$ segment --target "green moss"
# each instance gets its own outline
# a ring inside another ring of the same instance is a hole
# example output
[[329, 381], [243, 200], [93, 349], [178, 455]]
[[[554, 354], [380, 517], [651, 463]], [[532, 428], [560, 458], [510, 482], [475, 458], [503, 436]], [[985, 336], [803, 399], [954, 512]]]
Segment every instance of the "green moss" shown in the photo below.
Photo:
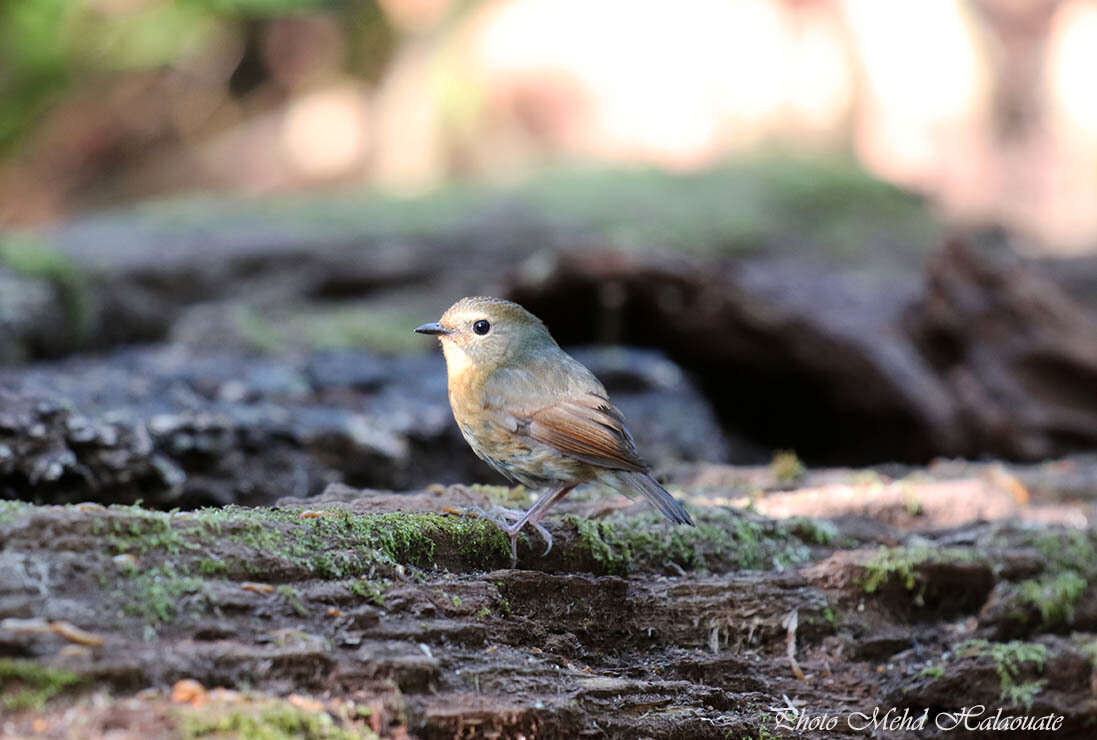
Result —
[[361, 598], [367, 599], [371, 601], [378, 607], [384, 606], [385, 600], [385, 592], [387, 588], [386, 584], [362, 578], [352, 581], [348, 587], [351, 593]]
[[868, 176], [850, 160], [780, 152], [743, 157], [711, 170], [684, 175], [674, 175], [651, 169], [549, 172], [518, 191], [518, 198], [531, 204], [534, 212], [581, 225], [606, 240], [624, 247], [667, 246], [693, 251], [739, 253], [767, 247], [794, 248], [809, 252], [814, 246], [832, 256], [853, 258], [864, 255], [867, 245], [884, 238], [889, 246], [924, 251], [934, 244], [938, 228], [923, 203], [903, 191]]
[[309, 611], [301, 600], [297, 590], [288, 584], [278, 585], [276, 590], [279, 595], [283, 597], [295, 612], [300, 616], [305, 617], [309, 616]]
[[445, 543], [469, 563], [491, 564], [504, 562], [508, 546], [505, 536], [490, 522], [477, 518], [430, 513], [404, 512], [363, 515], [343, 512], [302, 520], [297, 512], [263, 508], [251, 509], [230, 508], [197, 512], [193, 518], [210, 532], [216, 532], [267, 557], [279, 558], [320, 578], [340, 579], [360, 576], [378, 566], [401, 564], [428, 567], [434, 565], [437, 543]]
[[592, 560], [603, 572], [621, 574], [638, 569], [661, 570], [671, 563], [683, 569], [702, 570], [750, 570], [774, 568], [781, 569], [807, 560], [811, 552], [792, 528], [780, 522], [756, 520], [741, 513], [723, 510], [703, 510], [694, 514], [696, 526], [670, 526], [656, 513], [621, 519], [593, 520], [567, 515], [563, 519], [576, 529], [579, 541], [575, 556]]
[[362, 727], [349, 727], [338, 724], [327, 712], [312, 712], [301, 709], [283, 701], [268, 701], [257, 705], [235, 707], [224, 709], [205, 707], [201, 709], [182, 709], [176, 711], [179, 733], [185, 738], [197, 738], [209, 736], [232, 737], [244, 740], [289, 740], [299, 738], [310, 740], [372, 740], [378, 737], [369, 729]]
[[838, 529], [832, 522], [804, 517], [792, 517], [783, 520], [783, 524], [798, 537], [805, 542], [815, 545], [825, 546], [833, 544], [838, 536]]
[[1080, 651], [1088, 660], [1093, 668], [1097, 669], [1097, 638], [1091, 638], [1087, 636], [1075, 635], [1074, 639], [1077, 641], [1077, 646]]
[[1045, 679], [1021, 681], [1022, 676], [1030, 669], [1038, 673], [1043, 673], [1047, 656], [1047, 648], [1041, 644], [1014, 640], [1004, 643], [975, 639], [962, 642], [952, 651], [959, 656], [981, 655], [990, 656], [1000, 683], [1000, 699], [1010, 705], [1030, 708], [1035, 697], [1042, 689], [1046, 683]]
[[770, 467], [778, 484], [787, 485], [802, 479], [806, 472], [806, 468], [794, 451], [783, 450], [775, 452]]
[[528, 506], [530, 502], [530, 492], [523, 486], [512, 486], [473, 484], [468, 486], [469, 491], [475, 495], [482, 496], [487, 499], [488, 503], [493, 506], [497, 505], [506, 507], [517, 506]]
[[942, 666], [932, 665], [928, 665], [921, 670], [919, 674], [921, 677], [930, 678], [938, 678], [944, 675], [944, 669]]
[[1041, 530], [1033, 536], [1031, 543], [1045, 559], [1047, 571], [1074, 570], [1085, 573], [1097, 571], [1097, 551], [1090, 533], [1085, 531], [1062, 529]]
[[624, 575], [628, 572], [632, 559], [631, 545], [618, 535], [617, 528], [609, 522], [593, 520], [572, 515], [565, 515], [564, 519], [577, 529], [579, 550], [584, 552], [600, 565], [602, 570], [607, 573]]
[[[494, 569], [509, 564], [509, 540], [493, 522], [474, 517], [402, 512], [363, 515], [334, 509], [319, 516], [302, 517], [300, 510], [232, 507], [185, 512], [155, 512], [135, 506], [116, 506], [67, 519], [66, 526], [91, 532], [102, 545], [100, 556], [104, 561], [123, 553], [134, 556], [131, 565], [105, 563], [98, 585], [115, 599], [123, 613], [154, 627], [176, 620], [186, 611], [203, 610], [210, 579], [275, 581], [283, 584], [315, 578], [344, 582], [352, 594], [383, 605], [385, 581], [404, 572], [405, 567]], [[796, 528], [726, 510], [702, 510], [695, 513], [696, 527], [670, 527], [656, 514], [615, 518], [603, 521], [564, 517], [577, 534], [560, 547], [574, 567], [600, 573], [627, 573], [636, 569], [663, 571], [668, 567], [703, 570], [783, 568], [806, 560], [811, 552]], [[305, 609], [292, 586], [284, 586], [279, 592], [297, 612]], [[7, 505], [4, 513], [23, 508]]]
[[417, 565], [430, 565], [434, 544], [415, 514], [389, 514], [358, 516], [345, 512], [303, 520], [298, 512], [264, 508], [248, 509], [231, 507], [223, 510], [204, 510], [196, 514], [196, 519], [209, 531], [215, 531], [267, 559], [273, 558], [320, 578], [339, 579], [358, 576], [379, 564], [407, 563]]
[[1017, 536], [1000, 536], [995, 542], [1003, 547], [1029, 546], [1039, 553], [1044, 572], [1036, 577], [1012, 584], [1008, 596], [1016, 606], [1013, 616], [1022, 622], [1028, 621], [1033, 611], [1039, 612], [1042, 625], [1053, 627], [1073, 622], [1075, 607], [1097, 574], [1097, 550], [1093, 532], [1059, 528], [1046, 528], [1022, 533]]
[[126, 517], [107, 520], [97, 520], [97, 525], [100, 530], [99, 534], [104, 534], [113, 554], [130, 553], [141, 556], [153, 551], [164, 551], [171, 555], [177, 555], [184, 550], [198, 550], [200, 545], [185, 538], [181, 532], [173, 526], [169, 515], [162, 512], [146, 510], [136, 506], [125, 507]]
[[1044, 624], [1051, 626], [1072, 622], [1074, 617], [1074, 608], [1086, 590], [1089, 582], [1073, 570], [1065, 570], [1056, 574], [1051, 574], [1035, 579], [1026, 580], [1017, 585], [1017, 597], [1021, 603], [1033, 606], [1039, 610]]
[[180, 605], [185, 597], [201, 593], [204, 586], [201, 579], [181, 574], [177, 571], [174, 563], [169, 561], [159, 566], [141, 570], [127, 583], [120, 584], [115, 593], [125, 615], [139, 617], [151, 625], [174, 621], [180, 614]]
[[0, 705], [6, 711], [17, 711], [25, 709], [39, 710], [50, 699], [69, 688], [81, 683], [85, 680], [73, 672], [45, 667], [33, 661], [7, 658], [0, 658]]
[[[442, 547], [448, 564], [455, 558], [465, 565], [487, 569], [509, 562], [509, 541], [494, 523], [481, 518], [417, 512], [401, 512], [362, 515], [337, 510], [320, 517], [302, 518], [296, 510], [229, 507], [177, 513], [152, 512], [135, 507], [113, 506], [106, 516], [91, 517], [91, 528], [103, 537], [109, 555], [126, 552], [140, 556], [143, 566], [137, 579], [176, 579], [199, 575], [244, 579], [277, 568], [292, 576], [338, 580], [356, 578], [399, 565], [433, 567]], [[571, 516], [563, 517], [578, 533], [574, 555], [603, 572], [622, 573], [635, 568], [662, 569], [668, 562], [694, 569], [741, 569], [780, 568], [807, 560], [810, 552], [804, 540], [814, 543], [831, 538], [825, 526], [809, 526], [810, 520], [790, 520], [790, 524], [761, 520], [732, 511], [702, 510], [695, 515], [697, 527], [669, 527], [656, 513], [597, 521]], [[210, 551], [224, 541], [246, 549], [230, 559]], [[145, 562], [161, 563], [167, 571], [145, 568]]]
[[510, 561], [510, 545], [509, 540], [499, 527], [490, 521], [473, 517], [460, 517], [455, 520], [448, 517], [443, 523], [449, 528], [451, 537], [458, 543], [458, 552], [466, 562], [505, 563]]
[[930, 550], [913, 552], [905, 549], [882, 548], [871, 560], [863, 565], [865, 573], [858, 581], [858, 585], [867, 593], [874, 593], [894, 577], [898, 579], [907, 590], [913, 590], [916, 584], [915, 566], [921, 563]]
[[246, 345], [260, 352], [268, 354], [274, 354], [286, 347], [287, 339], [285, 331], [271, 322], [257, 311], [246, 307], [235, 310], [232, 315], [232, 322], [236, 332]]
[[90, 325], [91, 297], [88, 278], [70, 258], [39, 238], [28, 235], [0, 234], [0, 264], [15, 273], [48, 282], [53, 288], [65, 312], [68, 332], [72, 341], [81, 341], [87, 336]]
[[410, 330], [423, 322], [423, 314], [406, 308], [389, 309], [365, 304], [329, 307], [305, 307], [294, 310], [292, 314], [270, 318], [250, 309], [241, 309], [234, 314], [234, 327], [240, 338], [251, 347], [264, 353], [273, 354], [288, 350], [311, 350], [341, 348], [362, 348], [385, 354], [403, 354], [424, 349], [428, 345], [422, 337]]
[[[739, 740], [783, 740], [784, 736], [782, 734], [773, 732], [764, 727], [759, 727], [757, 736], [746, 735], [742, 735]], [[724, 732], [724, 738], [730, 740], [734, 734], [732, 730], [728, 730]]]
[[651, 168], [563, 168], [541, 172], [535, 179], [501, 188], [474, 182], [455, 183], [418, 198], [392, 197], [376, 192], [271, 197], [258, 199], [190, 198], [143, 205], [127, 218], [154, 235], [191, 231], [198, 224], [209, 230], [246, 229], [256, 224], [307, 240], [338, 238], [382, 247], [388, 239], [429, 239], [443, 246], [469, 233], [497, 228], [501, 207], [521, 214], [524, 226], [547, 227], [625, 249], [670, 248], [705, 254], [747, 253], [764, 249], [861, 263], [875, 259], [920, 259], [939, 242], [940, 225], [918, 197], [867, 175], [852, 159], [785, 152], [773, 152], [732, 160], [707, 171], [676, 175]]
[[215, 556], [201, 560], [198, 565], [198, 570], [201, 575], [208, 576], [221, 576], [226, 574], [228, 570], [228, 564], [221, 558]]
[[1015, 706], [1022, 706], [1029, 710], [1035, 698], [1042, 690], [1046, 684], [1046, 679], [1035, 680], [1017, 683], [1004, 687], [1000, 698], [1009, 704]]
[[[861, 566], [864, 572], [856, 581], [865, 593], [872, 594], [888, 583], [896, 581], [909, 591], [914, 591], [920, 586], [919, 567], [926, 564], [962, 561], [971, 561], [974, 557], [972, 551], [959, 548], [937, 548], [925, 546], [912, 546], [892, 548], [881, 547], [875, 556]], [[920, 601], [921, 589], [917, 589], [916, 602]]]
[[[427, 513], [394, 513], [363, 515], [337, 511], [317, 518], [302, 518], [296, 510], [229, 507], [177, 513], [152, 512], [131, 506], [112, 506], [105, 516], [94, 516], [84, 525], [103, 538], [108, 555], [131, 552], [141, 557], [143, 567], [127, 589], [133, 596], [129, 611], [159, 621], [171, 620], [170, 598], [193, 589], [199, 575], [246, 579], [278, 569], [290, 577], [338, 580], [355, 578], [398, 565], [433, 567], [439, 544], [463, 561], [487, 568], [506, 563], [510, 544], [493, 523], [476, 518]], [[235, 557], [226, 557], [210, 551], [226, 541], [236, 546]]]
[[0, 525], [4, 525], [13, 521], [25, 514], [32, 508], [32, 505], [21, 501], [5, 500], [0, 500]]

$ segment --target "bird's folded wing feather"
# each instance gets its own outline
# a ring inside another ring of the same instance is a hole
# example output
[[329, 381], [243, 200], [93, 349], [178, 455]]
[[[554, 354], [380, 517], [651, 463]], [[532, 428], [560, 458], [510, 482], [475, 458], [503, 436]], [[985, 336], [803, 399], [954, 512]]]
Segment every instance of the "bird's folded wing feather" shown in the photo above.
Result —
[[625, 427], [623, 415], [608, 400], [605, 389], [590, 371], [569, 356], [561, 353], [552, 357], [554, 365], [541, 368], [519, 367], [500, 369], [485, 384], [482, 407], [494, 416], [497, 422], [510, 431], [528, 437], [582, 462], [617, 470], [645, 472], [650, 468], [640, 457], [631, 436]]
[[648, 467], [639, 456], [632, 439], [624, 425], [621, 413], [604, 399], [594, 395], [588, 395], [580, 398], [563, 400], [538, 410], [530, 416], [526, 432], [531, 438], [574, 458], [597, 466], [630, 471], [647, 471]]

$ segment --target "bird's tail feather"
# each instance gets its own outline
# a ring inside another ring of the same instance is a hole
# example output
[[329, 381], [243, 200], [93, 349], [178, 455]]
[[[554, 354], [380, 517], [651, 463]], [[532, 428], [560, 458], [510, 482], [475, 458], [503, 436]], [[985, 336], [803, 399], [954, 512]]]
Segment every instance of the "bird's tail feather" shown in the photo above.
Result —
[[681, 502], [676, 499], [667, 491], [649, 474], [638, 472], [618, 471], [617, 475], [624, 488], [639, 492], [649, 501], [668, 519], [677, 524], [694, 525], [693, 521]]

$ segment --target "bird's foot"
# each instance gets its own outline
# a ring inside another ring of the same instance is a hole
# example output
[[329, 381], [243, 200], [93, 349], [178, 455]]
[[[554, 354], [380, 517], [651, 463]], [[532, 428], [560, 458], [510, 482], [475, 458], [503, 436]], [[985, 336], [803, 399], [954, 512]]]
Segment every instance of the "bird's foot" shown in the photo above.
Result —
[[542, 557], [546, 556], [551, 550], [553, 545], [553, 538], [547, 529], [537, 521], [525, 521], [526, 513], [518, 510], [510, 509], [497, 505], [486, 511], [479, 507], [472, 507], [467, 511], [493, 523], [501, 529], [511, 540], [512, 567], [517, 563], [516, 544], [518, 535], [525, 524], [531, 524], [546, 543], [546, 548]]

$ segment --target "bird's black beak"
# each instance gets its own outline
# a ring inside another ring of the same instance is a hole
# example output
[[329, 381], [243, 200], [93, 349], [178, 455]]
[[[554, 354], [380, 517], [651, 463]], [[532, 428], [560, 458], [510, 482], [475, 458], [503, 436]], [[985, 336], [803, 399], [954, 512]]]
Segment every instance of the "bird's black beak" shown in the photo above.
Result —
[[427, 323], [416, 327], [414, 331], [417, 333], [436, 336], [441, 336], [449, 334], [451, 332], [436, 321], [431, 323]]

